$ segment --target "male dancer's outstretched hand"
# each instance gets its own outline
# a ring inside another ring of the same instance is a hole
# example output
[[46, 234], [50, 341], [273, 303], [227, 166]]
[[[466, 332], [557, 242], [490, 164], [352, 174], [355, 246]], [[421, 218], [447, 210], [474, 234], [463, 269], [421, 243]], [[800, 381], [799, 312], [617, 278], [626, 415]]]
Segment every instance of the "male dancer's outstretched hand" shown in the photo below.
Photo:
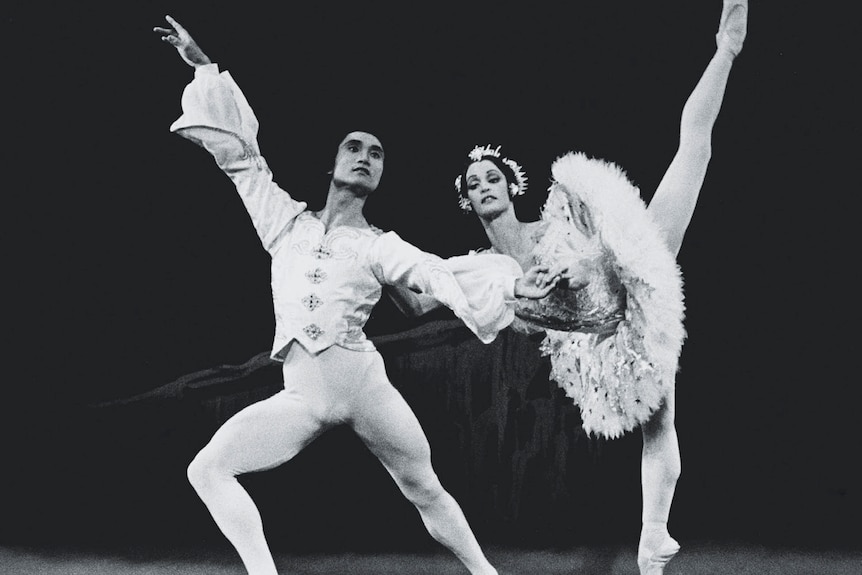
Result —
[[174, 19], [167, 14], [166, 19], [172, 28], [153, 27], [154, 32], [160, 34], [162, 40], [174, 46], [184, 61], [191, 66], [196, 67], [212, 63], [210, 59], [197, 44], [185, 28], [184, 28]]

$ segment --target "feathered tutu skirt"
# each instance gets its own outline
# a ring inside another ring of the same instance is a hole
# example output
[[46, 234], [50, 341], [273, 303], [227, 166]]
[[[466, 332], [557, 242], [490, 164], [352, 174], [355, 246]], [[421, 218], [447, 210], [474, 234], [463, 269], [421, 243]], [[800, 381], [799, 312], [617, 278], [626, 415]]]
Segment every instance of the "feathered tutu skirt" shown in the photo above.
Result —
[[[577, 307], [583, 315], [591, 315], [592, 326], [583, 330], [574, 323], [558, 330], [545, 324], [546, 337], [541, 348], [552, 360], [552, 377], [579, 406], [585, 432], [613, 439], [648, 421], [674, 387], [678, 361], [685, 335], [682, 277], [674, 256], [666, 246], [661, 231], [640, 196], [639, 191], [616, 165], [575, 152], [558, 159], [552, 166], [553, 183], [541, 217], [558, 227], [579, 227], [579, 235], [590, 238], [595, 248], [588, 251], [596, 261], [593, 295], [582, 290], [578, 297], [597, 302], [579, 301]], [[616, 309], [606, 309], [608, 320], [603, 327], [596, 324], [597, 311], [617, 301]], [[616, 286], [617, 297], [595, 291], [596, 285], [606, 292], [606, 286]], [[521, 321], [531, 321], [519, 314]]]

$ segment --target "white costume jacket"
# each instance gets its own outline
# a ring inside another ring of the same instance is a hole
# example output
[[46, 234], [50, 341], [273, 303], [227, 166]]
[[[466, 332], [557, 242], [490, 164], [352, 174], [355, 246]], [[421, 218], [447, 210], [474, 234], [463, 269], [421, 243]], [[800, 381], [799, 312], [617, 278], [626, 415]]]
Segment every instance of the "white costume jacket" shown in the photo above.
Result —
[[380, 299], [383, 285], [399, 285], [435, 298], [450, 308], [486, 344], [514, 319], [514, 281], [523, 274], [516, 261], [504, 255], [442, 259], [410, 245], [393, 232], [384, 233], [376, 229], [341, 226], [326, 230], [322, 222], [306, 209], [306, 203], [295, 200], [273, 181], [273, 176], [259, 150], [257, 141], [258, 121], [242, 92], [227, 71], [219, 73], [216, 63], [196, 68], [194, 80], [185, 88], [182, 99], [183, 115], [171, 126], [171, 130], [205, 148], [234, 183], [262, 243], [272, 259], [271, 278], [276, 327], [271, 357], [282, 361], [290, 342], [297, 341], [313, 354], [334, 345], [360, 351], [375, 350], [362, 331], [372, 309]]

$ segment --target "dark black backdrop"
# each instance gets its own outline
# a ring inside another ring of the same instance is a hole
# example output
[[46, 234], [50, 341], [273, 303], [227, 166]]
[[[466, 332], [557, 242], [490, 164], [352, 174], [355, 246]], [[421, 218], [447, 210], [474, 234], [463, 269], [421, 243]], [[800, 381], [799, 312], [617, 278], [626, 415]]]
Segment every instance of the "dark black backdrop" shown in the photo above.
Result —
[[[458, 212], [451, 183], [472, 145], [497, 142], [526, 166], [533, 185], [518, 209], [525, 219], [537, 215], [552, 158], [573, 148], [620, 163], [649, 199], [675, 149], [681, 106], [712, 54], [720, 1], [663, 3], [628, 1], [547, 3], [358, 4], [181, 2], [95, 3], [12, 2], [2, 9], [4, 124], [4, 253], [7, 337], [2, 472], [15, 513], [0, 516], [4, 533], [12, 534], [28, 500], [48, 491], [62, 494], [68, 470], [51, 465], [58, 455], [75, 467], [66, 433], [84, 406], [153, 389], [187, 372], [246, 359], [268, 347], [273, 327], [266, 258], [230, 185], [205, 153], [167, 131], [191, 72], [150, 30], [169, 12], [187, 27], [212, 58], [231, 70], [259, 115], [261, 145], [280, 185], [319, 207], [336, 144], [346, 130], [365, 129], [380, 134], [387, 149], [386, 173], [367, 209], [370, 219], [428, 250], [449, 256], [483, 244], [481, 229]], [[678, 422], [687, 469], [708, 469], [703, 533], [724, 536], [755, 518], [765, 524], [764, 541], [852, 545], [848, 524], [858, 525], [862, 503], [858, 465], [858, 330], [855, 160], [858, 155], [858, 64], [849, 41], [859, 34], [848, 13], [811, 3], [754, 1], [746, 47], [734, 68], [714, 137], [714, 156], [680, 260], [686, 274], [689, 340], [683, 353]], [[405, 321], [384, 305], [368, 325], [372, 334], [398, 330]]]

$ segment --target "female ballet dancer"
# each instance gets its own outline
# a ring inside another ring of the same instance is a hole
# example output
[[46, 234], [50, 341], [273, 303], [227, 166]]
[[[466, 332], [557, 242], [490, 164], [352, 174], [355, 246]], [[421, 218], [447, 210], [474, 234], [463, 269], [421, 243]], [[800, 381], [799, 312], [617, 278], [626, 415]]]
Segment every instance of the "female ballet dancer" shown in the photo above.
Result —
[[643, 520], [638, 551], [638, 565], [642, 575], [660, 575], [680, 547], [667, 531], [667, 521], [681, 466], [675, 423], [674, 381], [684, 336], [682, 277], [675, 259], [691, 219], [711, 155], [711, 137], [733, 61], [742, 48], [747, 26], [747, 0], [724, 0], [718, 33], [716, 51], [682, 111], [678, 150], [647, 207], [619, 167], [573, 152], [558, 159], [552, 166], [553, 182], [539, 221], [518, 221], [511, 198], [524, 193], [528, 181], [520, 165], [502, 155], [499, 147], [475, 147], [456, 182], [461, 208], [476, 213], [491, 243], [490, 252], [512, 256], [525, 270], [539, 261], [568, 269], [561, 284], [546, 297], [538, 300], [521, 300], [516, 309], [515, 329], [546, 332], [542, 350], [552, 358], [552, 377], [580, 407], [585, 431], [612, 439], [639, 426], [643, 434], [642, 472]]

